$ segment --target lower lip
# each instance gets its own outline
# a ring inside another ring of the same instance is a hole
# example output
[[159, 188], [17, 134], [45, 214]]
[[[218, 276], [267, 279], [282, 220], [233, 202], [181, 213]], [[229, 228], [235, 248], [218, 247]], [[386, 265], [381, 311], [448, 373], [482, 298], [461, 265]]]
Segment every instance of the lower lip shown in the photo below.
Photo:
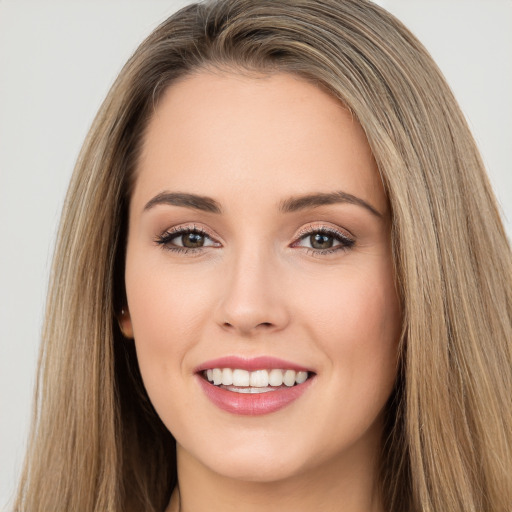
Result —
[[255, 394], [247, 393], [238, 393], [221, 388], [210, 383], [199, 375], [196, 375], [204, 392], [213, 404], [223, 410], [233, 414], [250, 416], [268, 414], [279, 410], [287, 406], [302, 396], [302, 395], [309, 387], [315, 377], [311, 377], [303, 383], [287, 388], [281, 388], [277, 390]]

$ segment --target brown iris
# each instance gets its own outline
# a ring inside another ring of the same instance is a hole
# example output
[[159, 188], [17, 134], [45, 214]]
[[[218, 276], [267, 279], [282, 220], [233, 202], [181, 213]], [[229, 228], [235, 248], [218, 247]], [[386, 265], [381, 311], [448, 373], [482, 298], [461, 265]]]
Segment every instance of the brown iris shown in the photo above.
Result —
[[330, 235], [319, 233], [317, 233], [310, 236], [310, 243], [312, 248], [317, 249], [327, 249], [332, 248], [333, 244], [333, 237]]
[[200, 233], [191, 232], [186, 234], [182, 235], [182, 243], [184, 247], [189, 248], [196, 248], [204, 246], [205, 240], [205, 236]]

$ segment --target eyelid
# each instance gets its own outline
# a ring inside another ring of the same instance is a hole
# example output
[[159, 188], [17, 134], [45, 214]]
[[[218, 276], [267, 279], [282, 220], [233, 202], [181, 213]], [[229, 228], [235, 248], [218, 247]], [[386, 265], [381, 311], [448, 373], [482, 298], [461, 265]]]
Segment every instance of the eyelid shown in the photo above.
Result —
[[355, 236], [346, 229], [336, 226], [331, 225], [324, 223], [309, 223], [298, 231], [295, 236], [295, 240], [316, 232], [325, 232], [329, 233], [336, 234], [345, 239], [349, 239], [355, 242]]
[[[155, 237], [155, 243], [163, 248], [167, 250], [179, 252], [193, 252], [201, 250], [208, 247], [218, 247], [222, 246], [221, 242], [207, 229], [201, 226], [197, 226], [196, 224], [185, 224], [171, 227], [166, 229]], [[177, 237], [181, 234], [190, 233], [194, 232], [202, 235], [210, 239], [215, 244], [194, 248], [189, 248], [170, 244], [171, 240]]]
[[[321, 255], [351, 249], [355, 243], [355, 237], [349, 233], [346, 229], [331, 225], [310, 223], [299, 230], [294, 237], [294, 241], [289, 246], [293, 248], [301, 248], [312, 254]], [[155, 243], [165, 249], [173, 252], [192, 253], [196, 253], [208, 248], [214, 247], [215, 248], [222, 247], [222, 243], [207, 228], [193, 224], [179, 225], [168, 228], [155, 237]], [[202, 235], [208, 238], [213, 244], [193, 248], [172, 244], [172, 240], [181, 234], [194, 232]], [[299, 243], [306, 238], [317, 233], [325, 234], [332, 237], [339, 242], [338, 245], [324, 249], [300, 246]]]
[[[296, 248], [302, 248], [312, 254], [319, 256], [340, 251], [345, 251], [351, 249], [354, 245], [356, 241], [355, 237], [351, 234], [347, 234], [347, 230], [337, 227], [330, 226], [325, 224], [318, 224], [310, 223], [308, 226], [304, 227], [295, 235], [295, 240], [290, 246]], [[324, 249], [317, 249], [309, 247], [304, 247], [299, 245], [299, 242], [316, 233], [322, 233], [333, 237], [340, 243], [330, 248]]]

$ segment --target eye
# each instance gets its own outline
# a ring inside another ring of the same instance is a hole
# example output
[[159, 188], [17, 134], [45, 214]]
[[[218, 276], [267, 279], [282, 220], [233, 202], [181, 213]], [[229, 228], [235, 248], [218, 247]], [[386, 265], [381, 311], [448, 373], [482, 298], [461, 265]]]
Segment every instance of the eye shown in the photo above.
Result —
[[309, 236], [309, 242], [312, 248], [317, 249], [328, 249], [333, 247], [335, 243], [334, 236], [322, 233], [316, 233]]
[[310, 228], [301, 232], [299, 240], [293, 244], [293, 247], [303, 247], [317, 254], [323, 254], [330, 253], [341, 250], [349, 250], [355, 243], [356, 241], [339, 231], [329, 227], [321, 227], [319, 228]]
[[185, 252], [197, 250], [207, 247], [220, 247], [219, 243], [211, 238], [204, 230], [194, 227], [190, 228], [186, 227], [179, 227], [168, 230], [156, 238], [155, 242], [168, 250], [179, 252]]
[[203, 247], [205, 244], [207, 239], [205, 235], [201, 233], [195, 232], [188, 232], [183, 234], [175, 236], [171, 239], [175, 245], [184, 247], [189, 248], [194, 248]]

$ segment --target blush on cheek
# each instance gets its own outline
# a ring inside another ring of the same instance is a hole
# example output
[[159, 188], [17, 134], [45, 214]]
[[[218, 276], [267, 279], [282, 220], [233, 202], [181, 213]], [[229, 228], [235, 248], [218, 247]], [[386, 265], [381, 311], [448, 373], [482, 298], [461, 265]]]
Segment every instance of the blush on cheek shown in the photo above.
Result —
[[342, 280], [343, 286], [331, 287], [331, 292], [317, 297], [308, 305], [310, 318], [315, 318], [314, 326], [316, 326], [315, 339], [321, 340], [332, 357], [332, 364], [341, 364], [348, 380], [355, 378], [355, 372], [362, 373], [373, 379], [385, 369], [389, 369], [389, 377], [393, 380], [396, 367], [397, 350], [400, 333], [400, 314], [391, 274], [382, 276], [367, 275], [361, 280], [361, 275], [355, 274]]
[[164, 389], [168, 392], [172, 384], [171, 379], [181, 372], [182, 362], [186, 352], [198, 341], [200, 330], [200, 318], [198, 318], [200, 294], [190, 293], [190, 286], [186, 286], [177, 279], [174, 283], [160, 279], [161, 272], [155, 275], [147, 275], [142, 272], [132, 279], [127, 287], [131, 320], [133, 327], [137, 357], [145, 385], [153, 402], [153, 396], [150, 391]]

